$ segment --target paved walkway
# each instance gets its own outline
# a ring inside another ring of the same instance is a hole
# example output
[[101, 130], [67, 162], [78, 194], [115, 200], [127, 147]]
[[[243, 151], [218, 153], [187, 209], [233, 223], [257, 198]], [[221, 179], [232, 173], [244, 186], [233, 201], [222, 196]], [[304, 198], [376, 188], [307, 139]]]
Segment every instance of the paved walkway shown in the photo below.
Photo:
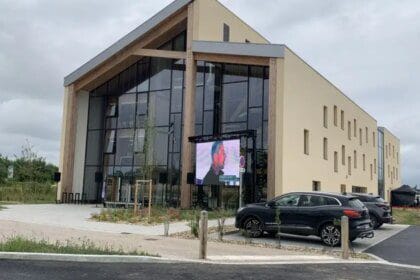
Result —
[[[139, 225], [120, 224], [103, 222], [98, 222], [90, 220], [91, 214], [98, 213], [103, 209], [101, 206], [97, 207], [94, 205], [80, 205], [58, 204], [40, 204], [38, 205], [7, 205], [5, 210], [0, 211], [0, 220], [13, 221], [43, 225], [83, 230], [112, 233], [122, 233], [139, 234], [153, 236], [163, 235], [164, 230], [162, 225], [149, 226]], [[171, 234], [190, 230], [186, 222], [179, 222], [175, 223], [171, 223], [169, 230], [170, 235]], [[234, 218], [225, 220], [226, 225], [234, 225]], [[213, 220], [208, 222], [210, 227], [217, 225], [217, 221]]]
[[[152, 254], [158, 254], [164, 257], [177, 260], [190, 260], [198, 258], [198, 252], [199, 244], [198, 240], [181, 239], [159, 236], [149, 236], [137, 234], [122, 234], [83, 230], [68, 228], [11, 221], [0, 220], [0, 241], [5, 240], [13, 236], [22, 236], [30, 239], [47, 240], [53, 243], [56, 241], [65, 242], [69, 240], [78, 243], [88, 240], [102, 247], [106, 246], [116, 249], [121, 249], [127, 252], [135, 250], [141, 251], [145, 251]], [[264, 248], [253, 246], [229, 244], [216, 242], [208, 242], [208, 258], [217, 260], [221, 256], [258, 256], [262, 257], [293, 256], [299, 256], [300, 252], [289, 251], [270, 248]], [[313, 254], [306, 254], [314, 260], [326, 257]], [[302, 256], [306, 260], [307, 256]]]

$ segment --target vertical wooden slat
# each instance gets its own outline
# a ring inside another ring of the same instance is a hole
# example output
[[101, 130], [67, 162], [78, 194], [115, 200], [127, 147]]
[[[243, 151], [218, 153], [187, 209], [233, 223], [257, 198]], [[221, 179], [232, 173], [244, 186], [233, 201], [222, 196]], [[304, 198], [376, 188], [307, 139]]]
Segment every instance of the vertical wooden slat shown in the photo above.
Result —
[[195, 112], [195, 96], [196, 74], [196, 63], [195, 63], [192, 49], [193, 31], [193, 2], [188, 7], [187, 39], [187, 45], [186, 70], [185, 75], [186, 85], [183, 103], [184, 103], [183, 110], [183, 125], [182, 148], [181, 190], [181, 208], [189, 208], [191, 203], [190, 192], [190, 187], [187, 183], [187, 174], [192, 171], [193, 166], [192, 162], [193, 144], [188, 141], [188, 137], [194, 136], [195, 126], [195, 118], [194, 120]]

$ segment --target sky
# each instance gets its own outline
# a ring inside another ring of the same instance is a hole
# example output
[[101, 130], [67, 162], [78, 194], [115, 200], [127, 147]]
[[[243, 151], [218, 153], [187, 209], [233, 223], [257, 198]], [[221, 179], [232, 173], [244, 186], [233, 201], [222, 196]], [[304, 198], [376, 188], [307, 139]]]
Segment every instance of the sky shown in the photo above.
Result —
[[[273, 43], [286, 44], [301, 57], [374, 117], [380, 126], [385, 126], [401, 139], [402, 182], [412, 185], [420, 184], [420, 2], [416, 0], [349, 0], [345, 1], [329, 0], [221, 0], [221, 2]], [[20, 153], [21, 148], [28, 140], [37, 152], [51, 163], [58, 164], [62, 113], [63, 77], [70, 73], [156, 13], [172, 1], [168, 0], [59, 0], [0, 0], [0, 154], [13, 158]]]

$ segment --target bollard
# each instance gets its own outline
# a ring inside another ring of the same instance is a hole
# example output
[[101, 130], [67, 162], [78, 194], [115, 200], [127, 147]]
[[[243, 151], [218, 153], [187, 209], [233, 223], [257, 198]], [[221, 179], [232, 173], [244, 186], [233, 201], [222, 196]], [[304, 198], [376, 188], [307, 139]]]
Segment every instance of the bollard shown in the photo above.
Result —
[[200, 216], [199, 238], [200, 243], [199, 246], [199, 259], [206, 259], [207, 255], [207, 242], [208, 222], [208, 215], [207, 211], [201, 211]]
[[170, 226], [169, 220], [165, 220], [164, 223], [164, 235], [165, 237], [169, 236], [169, 224]]
[[349, 257], [349, 220], [347, 216], [342, 216], [341, 221], [341, 238], [342, 258], [344, 259], [348, 259]]

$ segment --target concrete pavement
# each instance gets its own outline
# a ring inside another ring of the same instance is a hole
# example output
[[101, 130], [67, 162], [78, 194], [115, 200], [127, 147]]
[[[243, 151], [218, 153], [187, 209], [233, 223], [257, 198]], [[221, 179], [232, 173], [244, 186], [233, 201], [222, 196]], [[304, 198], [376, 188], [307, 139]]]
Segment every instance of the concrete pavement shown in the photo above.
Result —
[[[112, 233], [122, 233], [137, 234], [153, 236], [163, 235], [164, 230], [163, 225], [134, 225], [119, 223], [98, 222], [90, 220], [91, 214], [98, 213], [103, 209], [99, 203], [98, 208], [94, 205], [50, 204], [46, 204], [30, 205], [25, 204], [21, 205], [7, 205], [0, 213], [0, 220], [9, 221], [14, 221], [49, 226], [55, 226], [64, 228]], [[169, 234], [188, 231], [187, 222], [170, 223]], [[225, 225], [234, 225], [234, 218], [226, 220]], [[212, 227], [217, 225], [217, 221], [211, 219], [208, 226]]]

